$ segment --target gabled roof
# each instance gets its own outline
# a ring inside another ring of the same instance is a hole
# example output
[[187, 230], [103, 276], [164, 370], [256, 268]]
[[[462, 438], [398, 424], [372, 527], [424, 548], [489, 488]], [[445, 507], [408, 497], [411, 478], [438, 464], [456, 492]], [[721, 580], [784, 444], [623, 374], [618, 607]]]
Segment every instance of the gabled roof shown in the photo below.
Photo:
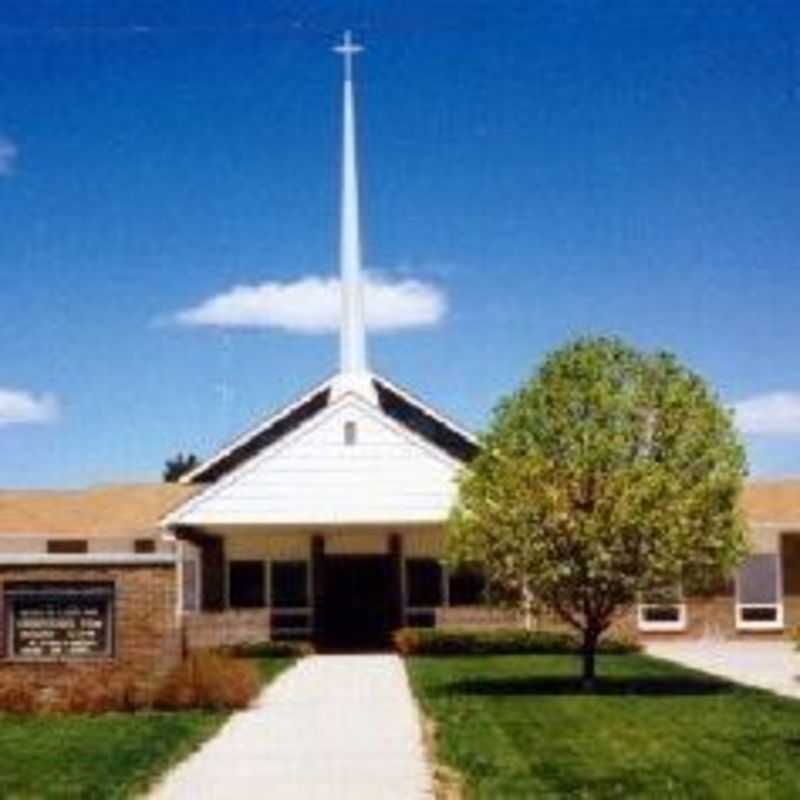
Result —
[[378, 398], [379, 406], [385, 414], [446, 452], [458, 461], [466, 462], [472, 459], [478, 452], [478, 443], [474, 436], [448, 419], [429, 408], [424, 403], [385, 379], [375, 376], [373, 382]]
[[[336, 378], [335, 376], [309, 391], [296, 401], [259, 423], [181, 478], [181, 483], [213, 483], [281, 440], [329, 407]], [[375, 389], [379, 408], [388, 417], [458, 461], [467, 462], [477, 453], [478, 443], [473, 435], [386, 379], [375, 375], [369, 375]]]
[[[363, 394], [349, 389], [334, 393], [329, 405], [304, 423], [245, 461], [162, 519], [163, 527], [233, 525], [285, 525], [439, 524], [447, 518], [453, 503], [460, 460], [383, 412], [376, 400], [367, 399]], [[357, 438], [350, 444], [342, 433], [348, 422], [357, 426]]]
[[229, 446], [196, 467], [181, 480], [182, 483], [213, 483], [268, 447], [278, 441], [326, 408], [329, 402], [331, 390], [329, 386], [319, 387], [249, 431]]

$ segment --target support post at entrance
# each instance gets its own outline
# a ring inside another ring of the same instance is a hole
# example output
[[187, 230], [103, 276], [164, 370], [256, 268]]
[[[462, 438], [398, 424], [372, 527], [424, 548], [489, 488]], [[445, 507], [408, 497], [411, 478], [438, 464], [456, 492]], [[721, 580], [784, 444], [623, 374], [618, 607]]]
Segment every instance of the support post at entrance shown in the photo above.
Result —
[[225, 557], [223, 543], [221, 537], [186, 527], [177, 527], [173, 530], [177, 538], [191, 543], [199, 548], [201, 560], [201, 610], [206, 611], [222, 611], [225, 607]]
[[323, 535], [313, 535], [311, 542], [312, 609], [312, 635], [314, 641], [319, 641], [323, 626], [322, 611], [324, 606], [325, 560], [325, 543]]
[[389, 536], [388, 548], [390, 565], [392, 608], [392, 616], [390, 629], [395, 630], [404, 626], [403, 571], [404, 562], [403, 545], [402, 537], [396, 533]]

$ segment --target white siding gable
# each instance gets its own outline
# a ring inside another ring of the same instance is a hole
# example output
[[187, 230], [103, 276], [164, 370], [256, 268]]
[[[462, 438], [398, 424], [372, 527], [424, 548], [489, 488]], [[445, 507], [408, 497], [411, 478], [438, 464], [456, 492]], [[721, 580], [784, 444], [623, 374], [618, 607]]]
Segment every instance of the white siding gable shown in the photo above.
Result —
[[[203, 525], [236, 524], [343, 524], [444, 522], [455, 498], [455, 478], [461, 464], [355, 395], [347, 395], [284, 439], [265, 450], [177, 510], [165, 520], [169, 524]], [[345, 443], [345, 429], [349, 422], [355, 425], [355, 443]]]

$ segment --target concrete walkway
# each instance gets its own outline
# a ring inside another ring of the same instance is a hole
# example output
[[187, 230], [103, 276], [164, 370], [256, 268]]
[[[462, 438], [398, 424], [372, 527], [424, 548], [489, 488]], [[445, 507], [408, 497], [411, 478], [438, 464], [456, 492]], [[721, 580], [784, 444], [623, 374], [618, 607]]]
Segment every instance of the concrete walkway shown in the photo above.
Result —
[[646, 650], [651, 655], [669, 660], [741, 683], [770, 690], [787, 696], [800, 698], [800, 656], [793, 643], [779, 640], [765, 641], [743, 640], [729, 641], [712, 639], [706, 640], [702, 639], [693, 641], [680, 640], [652, 642], [647, 643]]
[[149, 797], [153, 800], [239, 800], [264, 797], [273, 800], [419, 800], [433, 797], [431, 772], [425, 758], [420, 723], [402, 662], [396, 655], [313, 656], [304, 659], [266, 688], [252, 708], [234, 715], [220, 733], [166, 776]]

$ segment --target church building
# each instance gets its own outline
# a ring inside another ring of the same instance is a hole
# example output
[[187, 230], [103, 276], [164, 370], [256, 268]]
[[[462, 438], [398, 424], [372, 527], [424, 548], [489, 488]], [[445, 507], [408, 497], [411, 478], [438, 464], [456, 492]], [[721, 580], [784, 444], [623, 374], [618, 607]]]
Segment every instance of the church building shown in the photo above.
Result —
[[[477, 452], [474, 435], [368, 367], [364, 305], [352, 58], [361, 50], [347, 33], [336, 50], [344, 59], [340, 256], [341, 306], [339, 372], [254, 427], [184, 476], [181, 482], [202, 488], [162, 520], [163, 528], [199, 554], [199, 599], [203, 610], [270, 606], [272, 634], [310, 638], [333, 647], [387, 642], [391, 629], [428, 620], [452, 589], [439, 565], [445, 523], [455, 498], [458, 469]], [[453, 589], [459, 594], [469, 593], [469, 579], [455, 579]]]

